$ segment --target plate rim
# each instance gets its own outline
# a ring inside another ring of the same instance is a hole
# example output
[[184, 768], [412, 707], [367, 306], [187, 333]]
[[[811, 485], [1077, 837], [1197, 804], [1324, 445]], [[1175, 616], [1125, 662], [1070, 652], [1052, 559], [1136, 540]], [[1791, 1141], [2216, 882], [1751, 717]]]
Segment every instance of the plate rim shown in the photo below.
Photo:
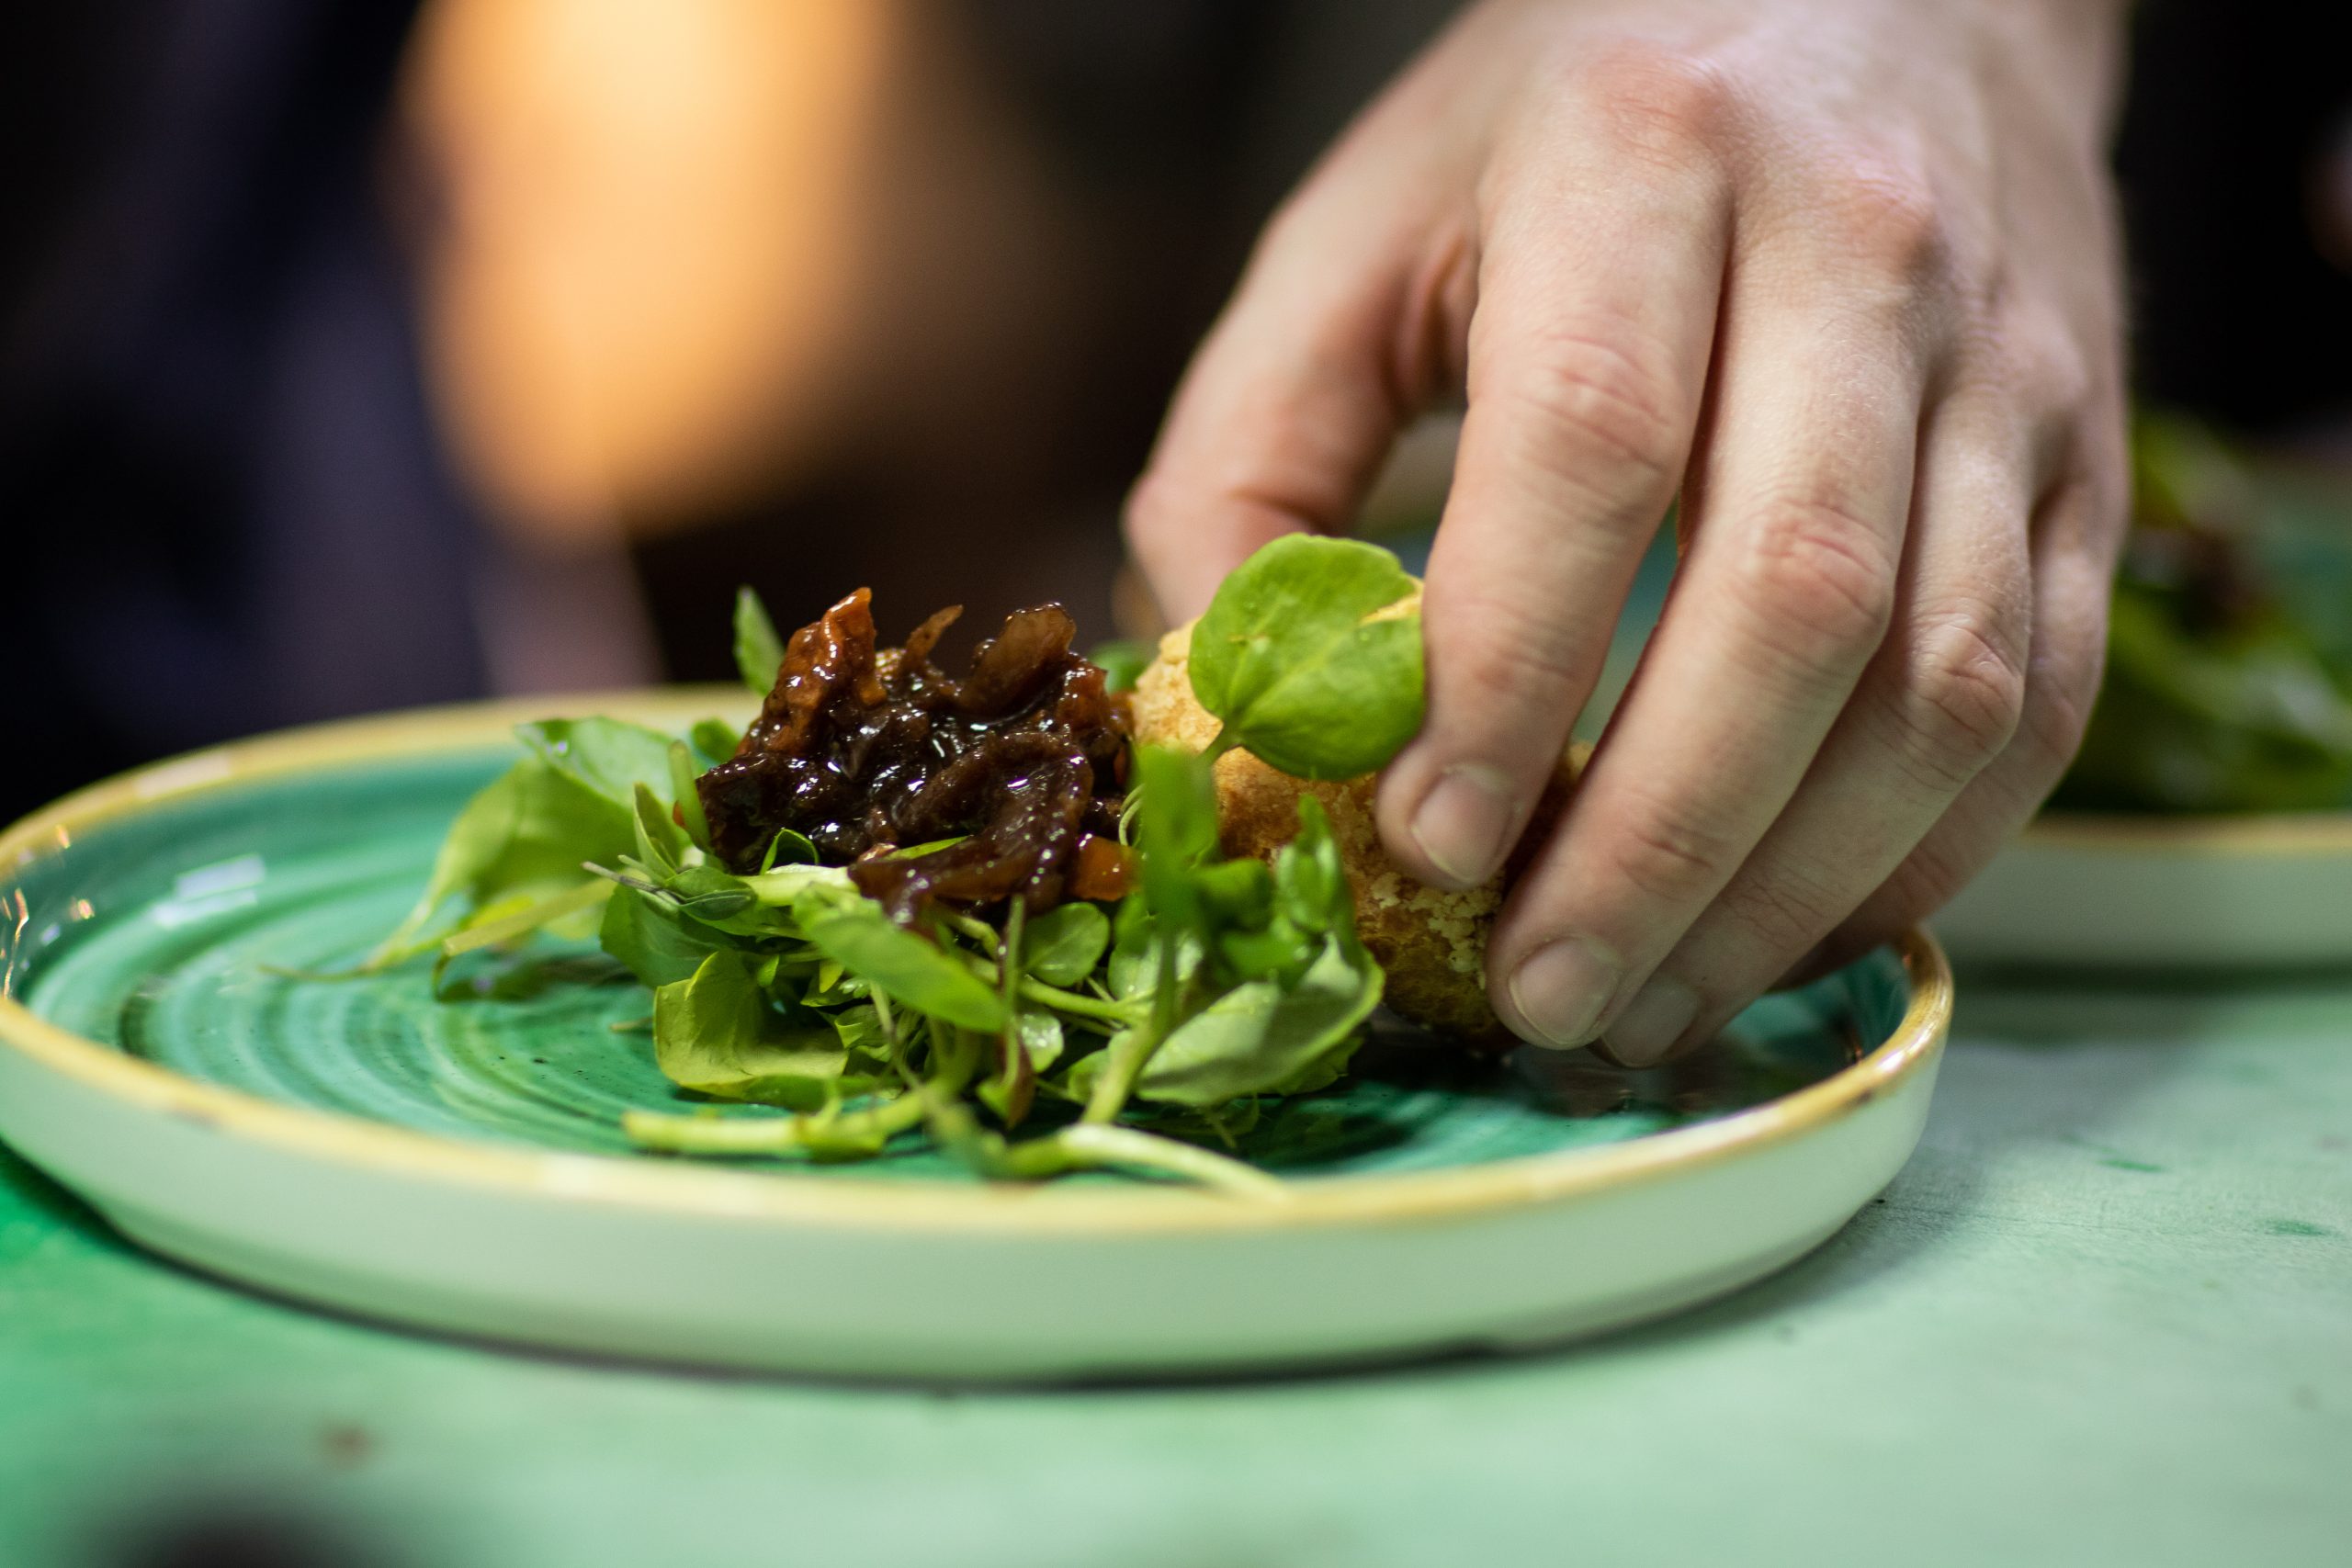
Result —
[[[282, 1102], [185, 1076], [51, 1023], [0, 988], [0, 1048], [111, 1100], [289, 1155], [541, 1201], [577, 1201], [709, 1220], [751, 1220], [950, 1234], [998, 1231], [1056, 1235], [1235, 1231], [1462, 1218], [1636, 1185], [1792, 1141], [1870, 1104], [1937, 1061], [1949, 1032], [1954, 999], [1951, 967], [1935, 938], [1915, 924], [1894, 942], [1909, 989], [1905, 1014], [1888, 1036], [1856, 1062], [1802, 1089], [1713, 1121], [1597, 1147], [1555, 1151], [1432, 1171], [1321, 1177], [1293, 1183], [1281, 1199], [1251, 1200], [1162, 1186], [1071, 1189], [1052, 1185], [902, 1183], [849, 1177], [794, 1180], [789, 1170], [503, 1147]], [[111, 819], [224, 786], [362, 762], [481, 748], [503, 739], [514, 723], [562, 714], [607, 713], [646, 720], [749, 708], [740, 687], [684, 686], [491, 700], [302, 726], [171, 757], [91, 784], [31, 813], [0, 833], [0, 876], [66, 851], [79, 832]], [[0, 1134], [8, 1134], [9, 1107], [0, 1103]]]
[[2226, 814], [2165, 814], [2052, 810], [2040, 815], [2020, 832], [2011, 847], [2124, 854], [2180, 853], [2263, 856], [2352, 856], [2352, 810]]

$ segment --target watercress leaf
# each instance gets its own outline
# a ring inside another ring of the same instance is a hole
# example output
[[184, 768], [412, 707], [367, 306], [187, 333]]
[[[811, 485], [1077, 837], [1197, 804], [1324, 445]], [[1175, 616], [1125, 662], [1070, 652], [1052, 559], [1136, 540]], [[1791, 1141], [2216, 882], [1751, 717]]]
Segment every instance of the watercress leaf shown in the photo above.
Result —
[[635, 788], [642, 783], [661, 794], [670, 786], [670, 737], [642, 726], [610, 717], [592, 717], [543, 720], [516, 725], [514, 733], [524, 745], [560, 773], [624, 809], [633, 809]]
[[1243, 858], [1196, 867], [1192, 874], [1194, 889], [1203, 905], [1218, 926], [1250, 929], [1262, 926], [1272, 913], [1274, 894], [1272, 872], [1264, 862], [1252, 858]]
[[654, 1029], [657, 1065], [666, 1077], [684, 1089], [716, 1098], [774, 1104], [806, 1111], [867, 1086], [844, 1082], [846, 1054], [830, 1026], [793, 1028], [771, 1005], [741, 958], [730, 951], [712, 952], [688, 979], [663, 986], [655, 991]]
[[1115, 1055], [1121, 1054], [1132, 1041], [1133, 1031], [1124, 1031], [1112, 1036], [1102, 1048], [1077, 1058], [1050, 1086], [1058, 1095], [1078, 1103], [1086, 1103], [1093, 1094], [1098, 1081]]
[[899, 1003], [952, 1024], [989, 1034], [1000, 1033], [1006, 1024], [1003, 1002], [999, 991], [977, 976], [963, 958], [899, 927], [880, 907], [843, 883], [811, 881], [793, 906], [793, 916], [801, 931], [820, 952]]
[[1114, 920], [1114, 942], [1105, 968], [1105, 979], [1114, 996], [1127, 999], [1152, 985], [1156, 965], [1153, 945], [1157, 936], [1158, 924], [1139, 894], [1133, 894], [1119, 903]]
[[878, 1009], [870, 1003], [860, 1003], [825, 1015], [844, 1050], [848, 1052], [854, 1063], [870, 1063], [874, 1071], [887, 1070], [890, 1055], [889, 1032], [882, 1023]]
[[1016, 1022], [1019, 1036], [1035, 1072], [1042, 1074], [1051, 1068], [1060, 1057], [1065, 1044], [1063, 1028], [1058, 1019], [1051, 1012], [1033, 1008], [1020, 1011]]
[[1283, 772], [1311, 779], [1349, 779], [1383, 767], [1420, 728], [1423, 705], [1423, 661], [1419, 615], [1370, 618], [1411, 595], [1416, 585], [1387, 551], [1363, 542], [1294, 534], [1265, 546], [1228, 575], [1192, 635], [1189, 671], [1196, 698], [1225, 725], [1224, 738]]
[[459, 899], [470, 909], [514, 897], [543, 897], [588, 881], [582, 862], [614, 863], [634, 847], [628, 813], [533, 754], [523, 759], [476, 795], [460, 812], [439, 851], [426, 887], [411, 912], [372, 956], [371, 965], [395, 962], [422, 949], [418, 939], [449, 900]]
[[1271, 978], [1285, 983], [1295, 979], [1311, 962], [1319, 945], [1318, 939], [1285, 918], [1278, 918], [1261, 929], [1227, 931], [1218, 939], [1218, 954], [1230, 972], [1243, 979]]
[[1329, 938], [1312, 964], [1289, 986], [1267, 978], [1249, 981], [1230, 989], [1178, 1026], [1151, 1055], [1136, 1085], [1136, 1093], [1150, 1100], [1204, 1109], [1249, 1094], [1297, 1092], [1303, 1087], [1328, 1082], [1352, 1048], [1356, 1032], [1380, 998], [1383, 977], [1379, 967], [1352, 939]]
[[741, 743], [741, 732], [725, 720], [716, 717], [707, 717], [695, 722], [687, 734], [694, 749], [707, 764], [715, 765], [731, 758]]
[[1086, 653], [1087, 660], [1104, 671], [1106, 689], [1114, 694], [1132, 690], [1145, 669], [1152, 662], [1156, 650], [1148, 644], [1138, 640], [1116, 639], [1098, 644]]
[[683, 868], [667, 878], [663, 886], [682, 914], [708, 922], [725, 921], [752, 909], [759, 902], [745, 880], [707, 863]]
[[1133, 755], [1134, 791], [1137, 801], [1136, 834], [1141, 855], [1141, 892], [1146, 904], [1160, 921], [1205, 932], [1214, 923], [1212, 909], [1199, 886], [1198, 869], [1214, 862], [1218, 851], [1215, 788], [1209, 764], [1204, 757], [1155, 747], [1137, 747]]
[[735, 604], [733, 652], [737, 668], [746, 685], [763, 698], [775, 684], [786, 652], [783, 641], [756, 592], [748, 586], [740, 587]]
[[604, 911], [599, 938], [603, 951], [628, 967], [644, 985], [659, 988], [691, 977], [711, 953], [732, 946], [729, 937], [630, 887], [616, 887]]
[[1276, 855], [1272, 874], [1278, 913], [1306, 931], [1320, 932], [1336, 929], [1352, 929], [1353, 897], [1325, 808], [1315, 796], [1302, 795], [1298, 801], [1299, 832]]
[[697, 849], [707, 852], [710, 850], [710, 837], [696, 782], [697, 770], [690, 749], [685, 742], [673, 740], [667, 750], [667, 761], [676, 816], [690, 840]]
[[1027, 921], [1024, 932], [1023, 956], [1027, 972], [1049, 985], [1065, 987], [1078, 985], [1092, 973], [1110, 941], [1110, 921], [1101, 909], [1091, 903], [1074, 901], [1061, 905]]
[[644, 866], [666, 876], [678, 871], [689, 841], [684, 829], [674, 820], [670, 810], [646, 784], [640, 783], [635, 786], [633, 805], [638, 858]]
[[804, 835], [787, 828], [780, 828], [775, 830], [763, 852], [759, 871], [763, 874], [780, 864], [816, 864], [819, 860], [819, 854], [812, 841]]

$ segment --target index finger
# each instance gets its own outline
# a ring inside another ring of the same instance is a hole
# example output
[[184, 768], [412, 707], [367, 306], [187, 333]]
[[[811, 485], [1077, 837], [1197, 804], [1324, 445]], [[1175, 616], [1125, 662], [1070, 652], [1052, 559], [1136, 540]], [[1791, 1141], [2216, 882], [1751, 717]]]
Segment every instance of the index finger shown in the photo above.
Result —
[[1702, 170], [1597, 168], [1590, 154], [1563, 158], [1554, 152], [1541, 181], [1507, 190], [1489, 227], [1469, 349], [1469, 400], [1451, 495], [1432, 550], [1423, 602], [1429, 707], [1421, 735], [1387, 770], [1378, 810], [1388, 852], [1421, 880], [1459, 888], [1487, 881], [1519, 838], [1596, 682], [1637, 567], [1682, 478], [1699, 417], [1728, 237], [1728, 198], [1720, 182]]

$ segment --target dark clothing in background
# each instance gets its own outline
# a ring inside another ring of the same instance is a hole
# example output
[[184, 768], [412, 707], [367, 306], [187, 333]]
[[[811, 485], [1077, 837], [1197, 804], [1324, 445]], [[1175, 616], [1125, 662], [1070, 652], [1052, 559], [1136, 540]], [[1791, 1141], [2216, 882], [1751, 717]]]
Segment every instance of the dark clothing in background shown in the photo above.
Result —
[[2352, 280], [2313, 243], [2312, 162], [2332, 141], [2340, 149], [2352, 127], [2352, 6], [2331, 4], [2221, 6], [2207, 0], [2146, 0], [2135, 16], [2133, 81], [2116, 149], [2132, 271], [2133, 382], [2141, 395], [2250, 432], [2276, 434], [2321, 415], [2352, 418]]
[[[19, 654], [10, 741], [0, 751], [0, 817], [142, 759], [294, 721], [479, 694], [486, 677], [472, 588], [493, 545], [449, 471], [423, 398], [402, 267], [379, 200], [384, 112], [414, 0], [88, 0], [30, 10], [1, 61], [0, 511], [10, 544], [9, 626]], [[1107, 539], [1119, 491], [1140, 462], [1165, 393], [1232, 276], [1258, 219], [1356, 105], [1423, 39], [1444, 7], [1434, 0], [963, 0], [954, 16], [1054, 148], [1062, 177], [1125, 236], [1120, 277], [1070, 280], [1109, 291], [1091, 355], [1102, 395], [1048, 441], [1061, 491], [1018, 502]], [[2138, 377], [2151, 395], [2260, 430], [2352, 404], [2352, 287], [2312, 247], [2302, 199], [2307, 160], [2348, 108], [2352, 23], [2340, 7], [2225, 7], [2154, 0], [2141, 7], [2133, 94], [2118, 155], [2135, 258]], [[860, 581], [905, 585], [910, 617], [953, 592], [953, 558], [919, 575], [888, 536], [860, 525], [864, 481], [848, 475], [639, 550], [649, 607], [675, 676], [726, 675], [723, 604], [737, 580], [831, 591]]]
[[0, 511], [12, 541], [9, 618], [20, 665], [0, 794], [7, 816], [135, 761], [286, 723], [475, 694], [483, 678], [467, 591], [473, 521], [440, 458], [420, 390], [401, 264], [379, 214], [376, 167], [390, 77], [414, 7], [405, 0], [209, 0], [174, 7], [105, 3], [35, 8], [0, 98], [13, 105], [6, 208], [17, 214], [0, 350]]

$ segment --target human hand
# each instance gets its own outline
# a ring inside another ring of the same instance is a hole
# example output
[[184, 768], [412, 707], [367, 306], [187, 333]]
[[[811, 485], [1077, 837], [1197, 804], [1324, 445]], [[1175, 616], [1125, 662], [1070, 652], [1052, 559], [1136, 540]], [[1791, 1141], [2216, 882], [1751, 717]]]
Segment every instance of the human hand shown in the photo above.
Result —
[[1762, 7], [1741, 0], [1492, 0], [1471, 10], [1363, 115], [1269, 225], [1238, 290], [1187, 375], [1127, 514], [1130, 542], [1168, 613], [1192, 615], [1237, 561], [1279, 533], [1345, 526], [1401, 423], [1442, 398], [1465, 393], [1468, 413], [1423, 596], [1429, 699], [1425, 727], [1383, 777], [1379, 823], [1391, 856], [1432, 885], [1482, 883], [1514, 845], [1595, 682], [1638, 559], [1679, 491], [1684, 553], [1661, 624], [1568, 808], [1528, 862], [1489, 943], [1488, 990], [1500, 1018], [1526, 1039], [1645, 1064], [1705, 1040], [1760, 990], [1869, 947], [1940, 905], [2035, 808], [2075, 748], [2097, 685], [2126, 491], [2115, 231], [2100, 153], [2120, 21], [2112, 0], [1827, 0]]

